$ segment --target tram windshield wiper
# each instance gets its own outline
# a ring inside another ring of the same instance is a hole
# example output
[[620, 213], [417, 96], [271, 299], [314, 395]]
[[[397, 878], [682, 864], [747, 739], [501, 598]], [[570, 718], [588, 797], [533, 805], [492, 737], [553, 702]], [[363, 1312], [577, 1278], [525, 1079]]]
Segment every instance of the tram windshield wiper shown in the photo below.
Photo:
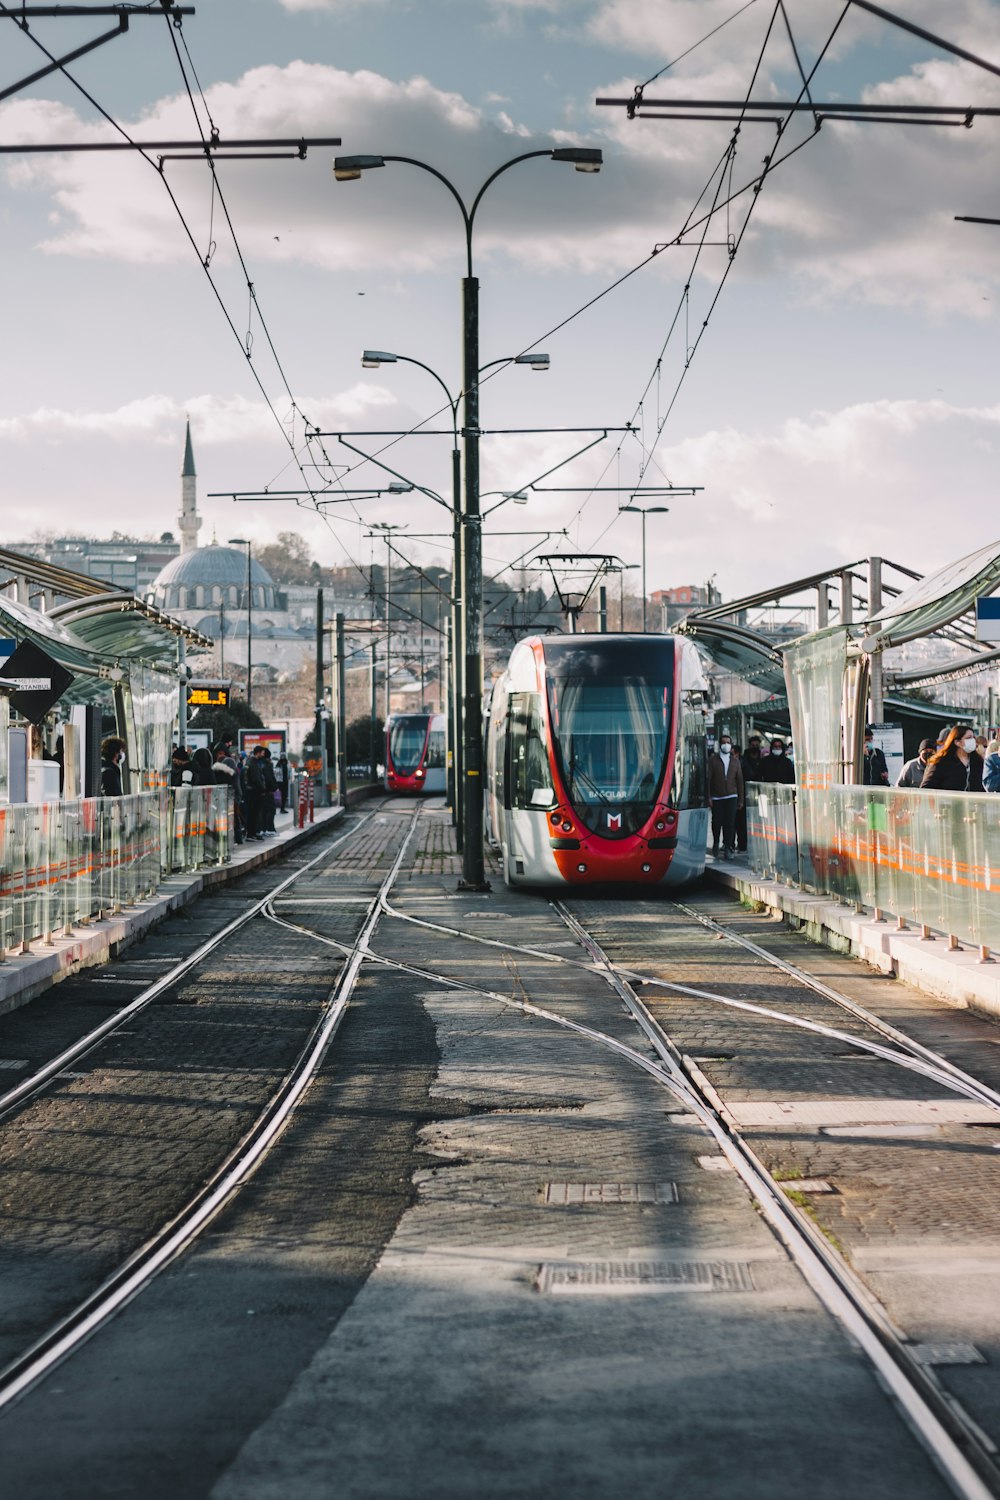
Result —
[[578, 777], [582, 787], [594, 793], [599, 800], [606, 805], [612, 805], [612, 799], [605, 795], [592, 779], [581, 769], [575, 759], [571, 758], [569, 771], [571, 786], [571, 797]]

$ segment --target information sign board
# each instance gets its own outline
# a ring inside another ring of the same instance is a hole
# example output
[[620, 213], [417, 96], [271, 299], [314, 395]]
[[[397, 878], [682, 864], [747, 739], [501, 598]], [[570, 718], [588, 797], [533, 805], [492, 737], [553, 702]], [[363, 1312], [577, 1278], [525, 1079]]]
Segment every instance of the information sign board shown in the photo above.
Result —
[[18, 689], [10, 695], [11, 708], [31, 723], [38, 724], [73, 682], [73, 674], [31, 641], [25, 641], [18, 645], [5, 664], [2, 675], [19, 683]]
[[903, 743], [903, 730], [901, 724], [891, 723], [873, 723], [869, 726], [872, 731], [873, 744], [884, 753], [889, 775], [889, 786], [895, 786], [905, 762]]
[[239, 731], [239, 748], [249, 755], [258, 744], [269, 749], [273, 760], [286, 751], [286, 731], [282, 728], [241, 729]]
[[982, 642], [1000, 643], [1000, 596], [994, 597], [981, 597], [976, 600], [976, 639]]
[[190, 685], [187, 691], [187, 703], [189, 708], [212, 707], [229, 708], [230, 694], [228, 687], [206, 686], [198, 686]]

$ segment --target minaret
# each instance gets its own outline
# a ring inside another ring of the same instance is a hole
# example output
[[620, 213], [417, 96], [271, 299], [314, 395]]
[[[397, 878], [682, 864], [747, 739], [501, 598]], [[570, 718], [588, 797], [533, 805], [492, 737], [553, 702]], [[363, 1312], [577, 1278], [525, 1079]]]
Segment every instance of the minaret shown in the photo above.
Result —
[[178, 525], [181, 536], [181, 554], [196, 550], [200, 521], [197, 512], [196, 475], [191, 438], [190, 423], [188, 419], [186, 427], [185, 451], [182, 472], [182, 502]]

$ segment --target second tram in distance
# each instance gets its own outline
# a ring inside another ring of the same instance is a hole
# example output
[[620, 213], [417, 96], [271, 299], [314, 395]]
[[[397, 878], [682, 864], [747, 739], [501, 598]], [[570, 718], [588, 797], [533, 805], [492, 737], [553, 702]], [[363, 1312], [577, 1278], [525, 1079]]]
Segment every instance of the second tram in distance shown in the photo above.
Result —
[[442, 714], [412, 713], [391, 715], [386, 722], [385, 774], [383, 779], [387, 791], [400, 793], [444, 792], [446, 788], [446, 716]]
[[507, 885], [587, 885], [614, 882], [676, 885], [696, 877], [704, 870], [709, 816], [705, 795], [705, 710], [707, 685], [696, 647], [683, 637], [628, 634], [529, 637], [514, 648], [506, 671], [494, 686], [487, 732], [488, 822], [491, 841], [500, 849]]

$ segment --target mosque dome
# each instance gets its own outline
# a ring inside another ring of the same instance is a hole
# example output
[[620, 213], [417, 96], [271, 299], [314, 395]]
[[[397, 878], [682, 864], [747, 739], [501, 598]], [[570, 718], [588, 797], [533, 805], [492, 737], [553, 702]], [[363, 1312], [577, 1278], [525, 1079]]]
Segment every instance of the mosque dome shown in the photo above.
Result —
[[[214, 544], [182, 553], [170, 561], [153, 581], [148, 596], [150, 602], [169, 613], [186, 610], [211, 608], [223, 605], [234, 608], [246, 607], [247, 555], [242, 549]], [[275, 586], [266, 569], [252, 557], [250, 567], [253, 609], [277, 610], [278, 602]]]

